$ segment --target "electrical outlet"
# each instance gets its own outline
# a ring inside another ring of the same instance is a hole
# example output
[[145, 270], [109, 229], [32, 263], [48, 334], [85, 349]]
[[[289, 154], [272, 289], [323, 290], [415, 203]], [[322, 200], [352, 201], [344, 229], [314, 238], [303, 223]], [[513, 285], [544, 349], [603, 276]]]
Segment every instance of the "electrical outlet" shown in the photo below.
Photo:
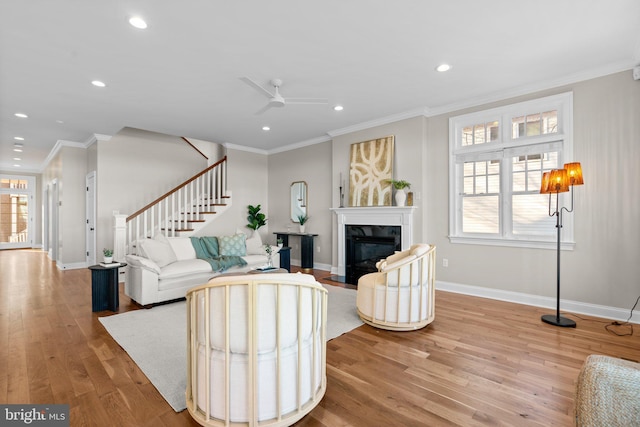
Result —
[[444, 258], [443, 259], [443, 267], [448, 267], [449, 263], [448, 264], [448, 259]]
[[317, 246], [317, 252], [320, 253], [321, 251], [321, 247], [319, 246]]

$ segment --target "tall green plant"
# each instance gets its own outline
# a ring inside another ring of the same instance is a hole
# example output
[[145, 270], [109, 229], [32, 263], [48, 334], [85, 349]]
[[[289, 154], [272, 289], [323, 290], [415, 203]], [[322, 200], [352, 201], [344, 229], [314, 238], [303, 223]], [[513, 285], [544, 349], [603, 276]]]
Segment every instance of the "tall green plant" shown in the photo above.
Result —
[[259, 212], [261, 208], [261, 205], [251, 206], [253, 205], [248, 205], [248, 210], [249, 214], [247, 217], [248, 222], [247, 227], [256, 230], [265, 225], [266, 225], [267, 219], [264, 214]]

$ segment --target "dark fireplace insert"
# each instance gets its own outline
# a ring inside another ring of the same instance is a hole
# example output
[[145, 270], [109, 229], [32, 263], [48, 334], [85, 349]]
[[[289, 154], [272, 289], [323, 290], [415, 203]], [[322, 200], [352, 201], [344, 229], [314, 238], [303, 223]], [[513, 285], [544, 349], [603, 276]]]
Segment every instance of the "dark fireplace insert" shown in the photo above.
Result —
[[345, 282], [353, 285], [357, 285], [358, 279], [363, 275], [368, 273], [377, 271], [376, 264], [379, 260], [383, 259], [397, 251], [401, 250], [401, 226], [369, 225], [345, 225], [345, 250], [346, 254], [345, 267]]

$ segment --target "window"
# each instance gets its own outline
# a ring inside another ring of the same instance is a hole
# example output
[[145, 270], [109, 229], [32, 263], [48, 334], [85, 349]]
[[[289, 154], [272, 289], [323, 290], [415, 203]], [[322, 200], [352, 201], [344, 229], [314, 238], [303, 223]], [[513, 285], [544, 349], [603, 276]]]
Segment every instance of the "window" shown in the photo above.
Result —
[[[450, 118], [450, 238], [452, 242], [532, 247], [554, 247], [556, 237], [555, 218], [549, 216], [549, 196], [538, 194], [543, 172], [562, 167], [572, 156], [572, 93], [559, 95]], [[573, 225], [569, 215], [563, 218], [562, 240], [566, 249], [573, 246]]]
[[33, 195], [35, 191], [35, 179], [32, 177], [20, 176], [0, 175], [0, 249], [27, 247], [32, 247], [32, 240], [31, 219], [29, 214], [30, 206], [29, 202], [33, 200]]

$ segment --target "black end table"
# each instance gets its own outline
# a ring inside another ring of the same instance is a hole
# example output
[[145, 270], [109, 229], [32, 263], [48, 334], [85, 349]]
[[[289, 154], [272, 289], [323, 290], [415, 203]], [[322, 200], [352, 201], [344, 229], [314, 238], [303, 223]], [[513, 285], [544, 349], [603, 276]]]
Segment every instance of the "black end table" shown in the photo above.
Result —
[[92, 270], [92, 312], [102, 311], [107, 309], [111, 311], [117, 311], [119, 307], [119, 278], [118, 269], [127, 265], [126, 263], [115, 263], [117, 264], [107, 266], [97, 265], [90, 266], [89, 269]]

